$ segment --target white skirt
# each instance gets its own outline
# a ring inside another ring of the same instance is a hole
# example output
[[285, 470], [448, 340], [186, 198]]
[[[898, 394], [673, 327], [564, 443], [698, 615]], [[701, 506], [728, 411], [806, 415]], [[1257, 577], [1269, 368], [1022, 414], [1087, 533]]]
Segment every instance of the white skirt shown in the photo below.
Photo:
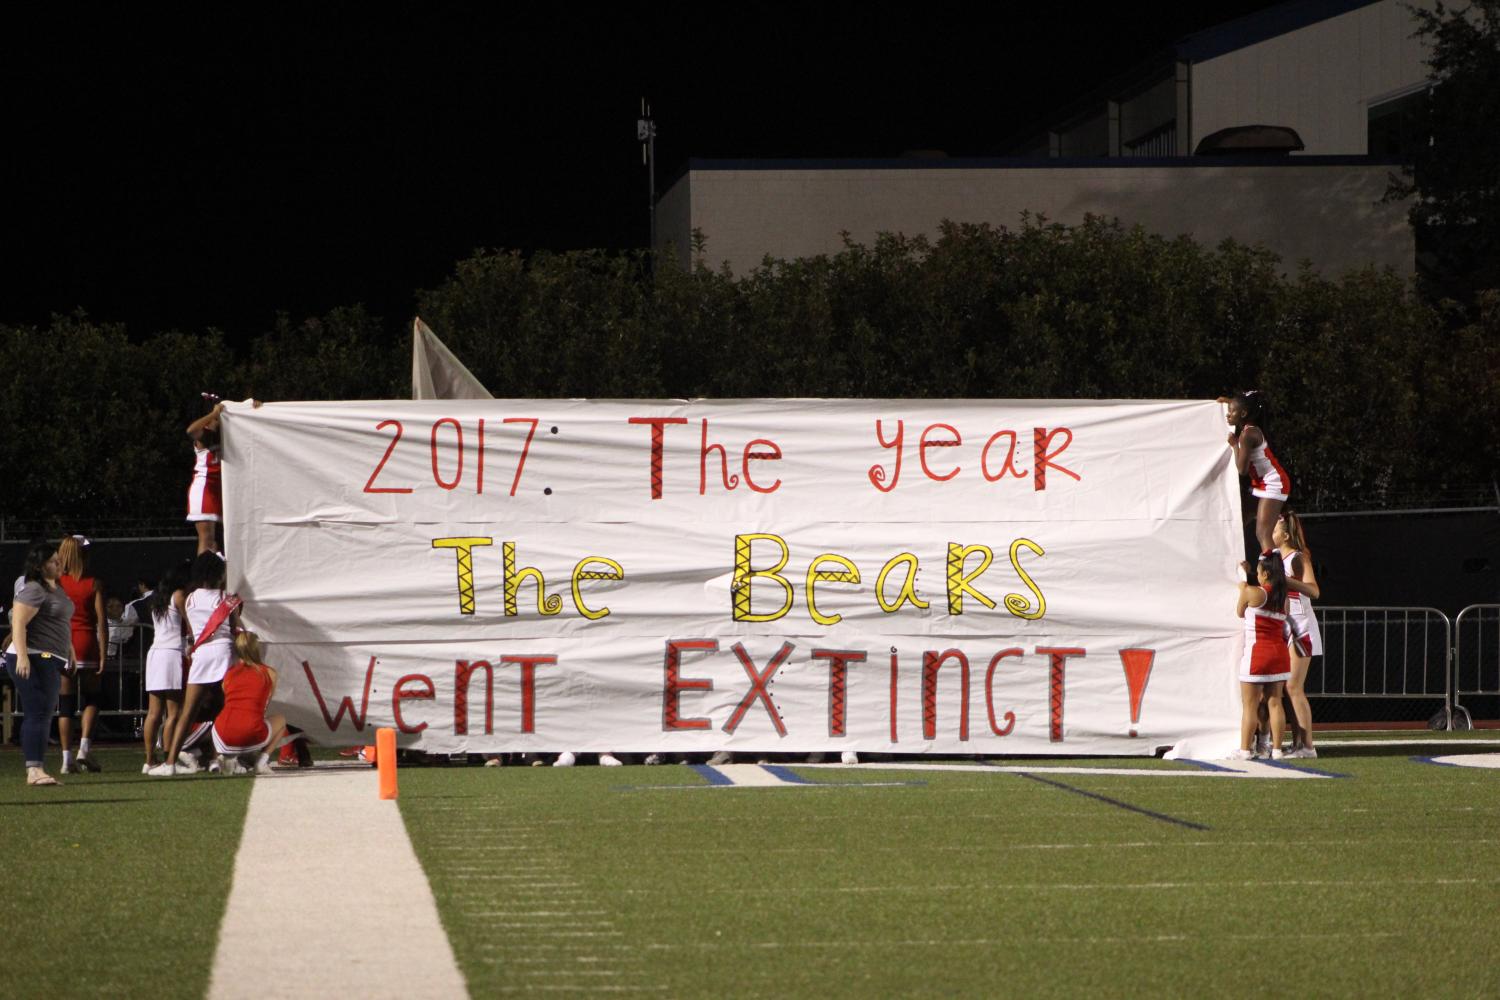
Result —
[[1318, 621], [1313, 610], [1307, 601], [1303, 599], [1289, 605], [1288, 617], [1293, 633], [1293, 642], [1302, 656], [1309, 657], [1322, 655], [1324, 650]]
[[216, 640], [200, 646], [193, 654], [188, 683], [201, 685], [216, 683], [222, 680], [233, 659], [233, 645], [227, 640]]
[[151, 693], [167, 691], [179, 691], [183, 689], [184, 675], [181, 649], [158, 648], [154, 646], [148, 651], [146, 663], [146, 690]]

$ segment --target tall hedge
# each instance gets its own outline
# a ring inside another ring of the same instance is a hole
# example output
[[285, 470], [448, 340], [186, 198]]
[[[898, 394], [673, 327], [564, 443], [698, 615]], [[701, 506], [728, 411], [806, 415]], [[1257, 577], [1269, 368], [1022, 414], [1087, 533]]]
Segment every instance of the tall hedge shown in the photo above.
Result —
[[[1272, 253], [1229, 242], [1210, 248], [1093, 218], [1071, 228], [1032, 218], [1013, 228], [947, 223], [935, 239], [888, 236], [829, 255], [795, 260], [768, 259], [745, 275], [598, 250], [525, 257], [513, 251], [483, 251], [463, 260], [441, 286], [418, 293], [420, 314], [497, 397], [837, 396], [943, 398], [1209, 398], [1235, 388], [1263, 387], [1274, 399], [1273, 433], [1307, 506], [1332, 509], [1379, 505], [1398, 492], [1428, 492], [1492, 481], [1500, 461], [1500, 297], [1490, 294], [1476, 314], [1425, 301], [1397, 276], [1368, 269], [1331, 280], [1303, 267], [1288, 278]], [[189, 452], [181, 429], [199, 411], [202, 388], [269, 399], [408, 396], [409, 337], [355, 306], [297, 322], [285, 316], [236, 355], [217, 331], [128, 337], [122, 328], [78, 315], [56, 317], [47, 328], [0, 326], [0, 416], [17, 432], [0, 441], [0, 511], [12, 518], [52, 511], [171, 518], [180, 512]]]

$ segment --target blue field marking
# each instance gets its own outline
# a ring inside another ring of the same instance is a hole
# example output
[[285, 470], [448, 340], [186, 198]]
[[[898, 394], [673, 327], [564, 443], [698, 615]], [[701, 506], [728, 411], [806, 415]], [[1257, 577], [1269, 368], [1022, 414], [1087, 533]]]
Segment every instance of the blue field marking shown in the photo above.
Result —
[[711, 766], [704, 764], [688, 765], [712, 786], [732, 786], [736, 784], [729, 777]]
[[1256, 762], [1266, 766], [1306, 774], [1313, 774], [1336, 779], [1353, 779], [1352, 775], [1324, 770], [1319, 768], [1299, 766], [1281, 761], [1276, 761], [1264, 759]]
[[796, 774], [787, 767], [778, 765], [759, 765], [766, 771], [784, 782], [792, 784], [815, 784]]
[[1187, 758], [1178, 758], [1179, 762], [1190, 765], [1201, 770], [1212, 772], [1218, 772], [1235, 773], [1234, 769], [1222, 766], [1206, 761]]
[[1030, 772], [1023, 772], [1018, 775], [1025, 778], [1136, 813], [1161, 821], [1188, 828], [1203, 831], [1212, 830], [1208, 826], [1153, 811], [1102, 795], [1074, 787], [1052, 779], [1044, 778]]
[[1436, 766], [1457, 768], [1459, 765], [1446, 761], [1439, 760], [1431, 756], [1414, 756], [1409, 759], [1413, 762], [1428, 764]]

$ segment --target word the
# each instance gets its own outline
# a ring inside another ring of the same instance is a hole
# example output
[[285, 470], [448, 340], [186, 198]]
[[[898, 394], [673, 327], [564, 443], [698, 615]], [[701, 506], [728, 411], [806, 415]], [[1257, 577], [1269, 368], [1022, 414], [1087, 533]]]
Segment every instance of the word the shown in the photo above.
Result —
[[[519, 616], [519, 595], [522, 584], [529, 581], [536, 585], [537, 609], [542, 616], [555, 616], [563, 611], [563, 600], [559, 595], [547, 593], [547, 583], [542, 572], [534, 567], [517, 567], [516, 544], [506, 540], [502, 545], [502, 590], [504, 614], [509, 617]], [[474, 615], [477, 607], [473, 553], [475, 548], [492, 546], [493, 537], [446, 537], [432, 540], [432, 549], [452, 549], [456, 552], [457, 592], [460, 615]], [[608, 607], [591, 608], [584, 603], [581, 584], [587, 581], [606, 581], [619, 582], [625, 580], [625, 571], [619, 563], [603, 556], [587, 556], [577, 562], [571, 574], [571, 594], [574, 605], [580, 615], [589, 620], [600, 620], [611, 613]]]

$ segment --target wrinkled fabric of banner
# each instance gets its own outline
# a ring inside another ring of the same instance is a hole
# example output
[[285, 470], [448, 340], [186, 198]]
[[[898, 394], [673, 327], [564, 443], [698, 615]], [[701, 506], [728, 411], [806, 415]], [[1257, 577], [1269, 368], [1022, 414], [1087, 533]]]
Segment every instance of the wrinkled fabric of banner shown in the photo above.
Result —
[[1242, 535], [1238, 489], [1220, 404], [1196, 401], [914, 401], [793, 399], [716, 401], [452, 400], [231, 404], [223, 417], [223, 473], [230, 582], [282, 679], [276, 706], [323, 744], [369, 743], [377, 726], [396, 727], [402, 744], [432, 752], [818, 750], [959, 754], [1150, 754], [1165, 746], [1229, 748], [1237, 740], [1239, 623], [1232, 613]]

